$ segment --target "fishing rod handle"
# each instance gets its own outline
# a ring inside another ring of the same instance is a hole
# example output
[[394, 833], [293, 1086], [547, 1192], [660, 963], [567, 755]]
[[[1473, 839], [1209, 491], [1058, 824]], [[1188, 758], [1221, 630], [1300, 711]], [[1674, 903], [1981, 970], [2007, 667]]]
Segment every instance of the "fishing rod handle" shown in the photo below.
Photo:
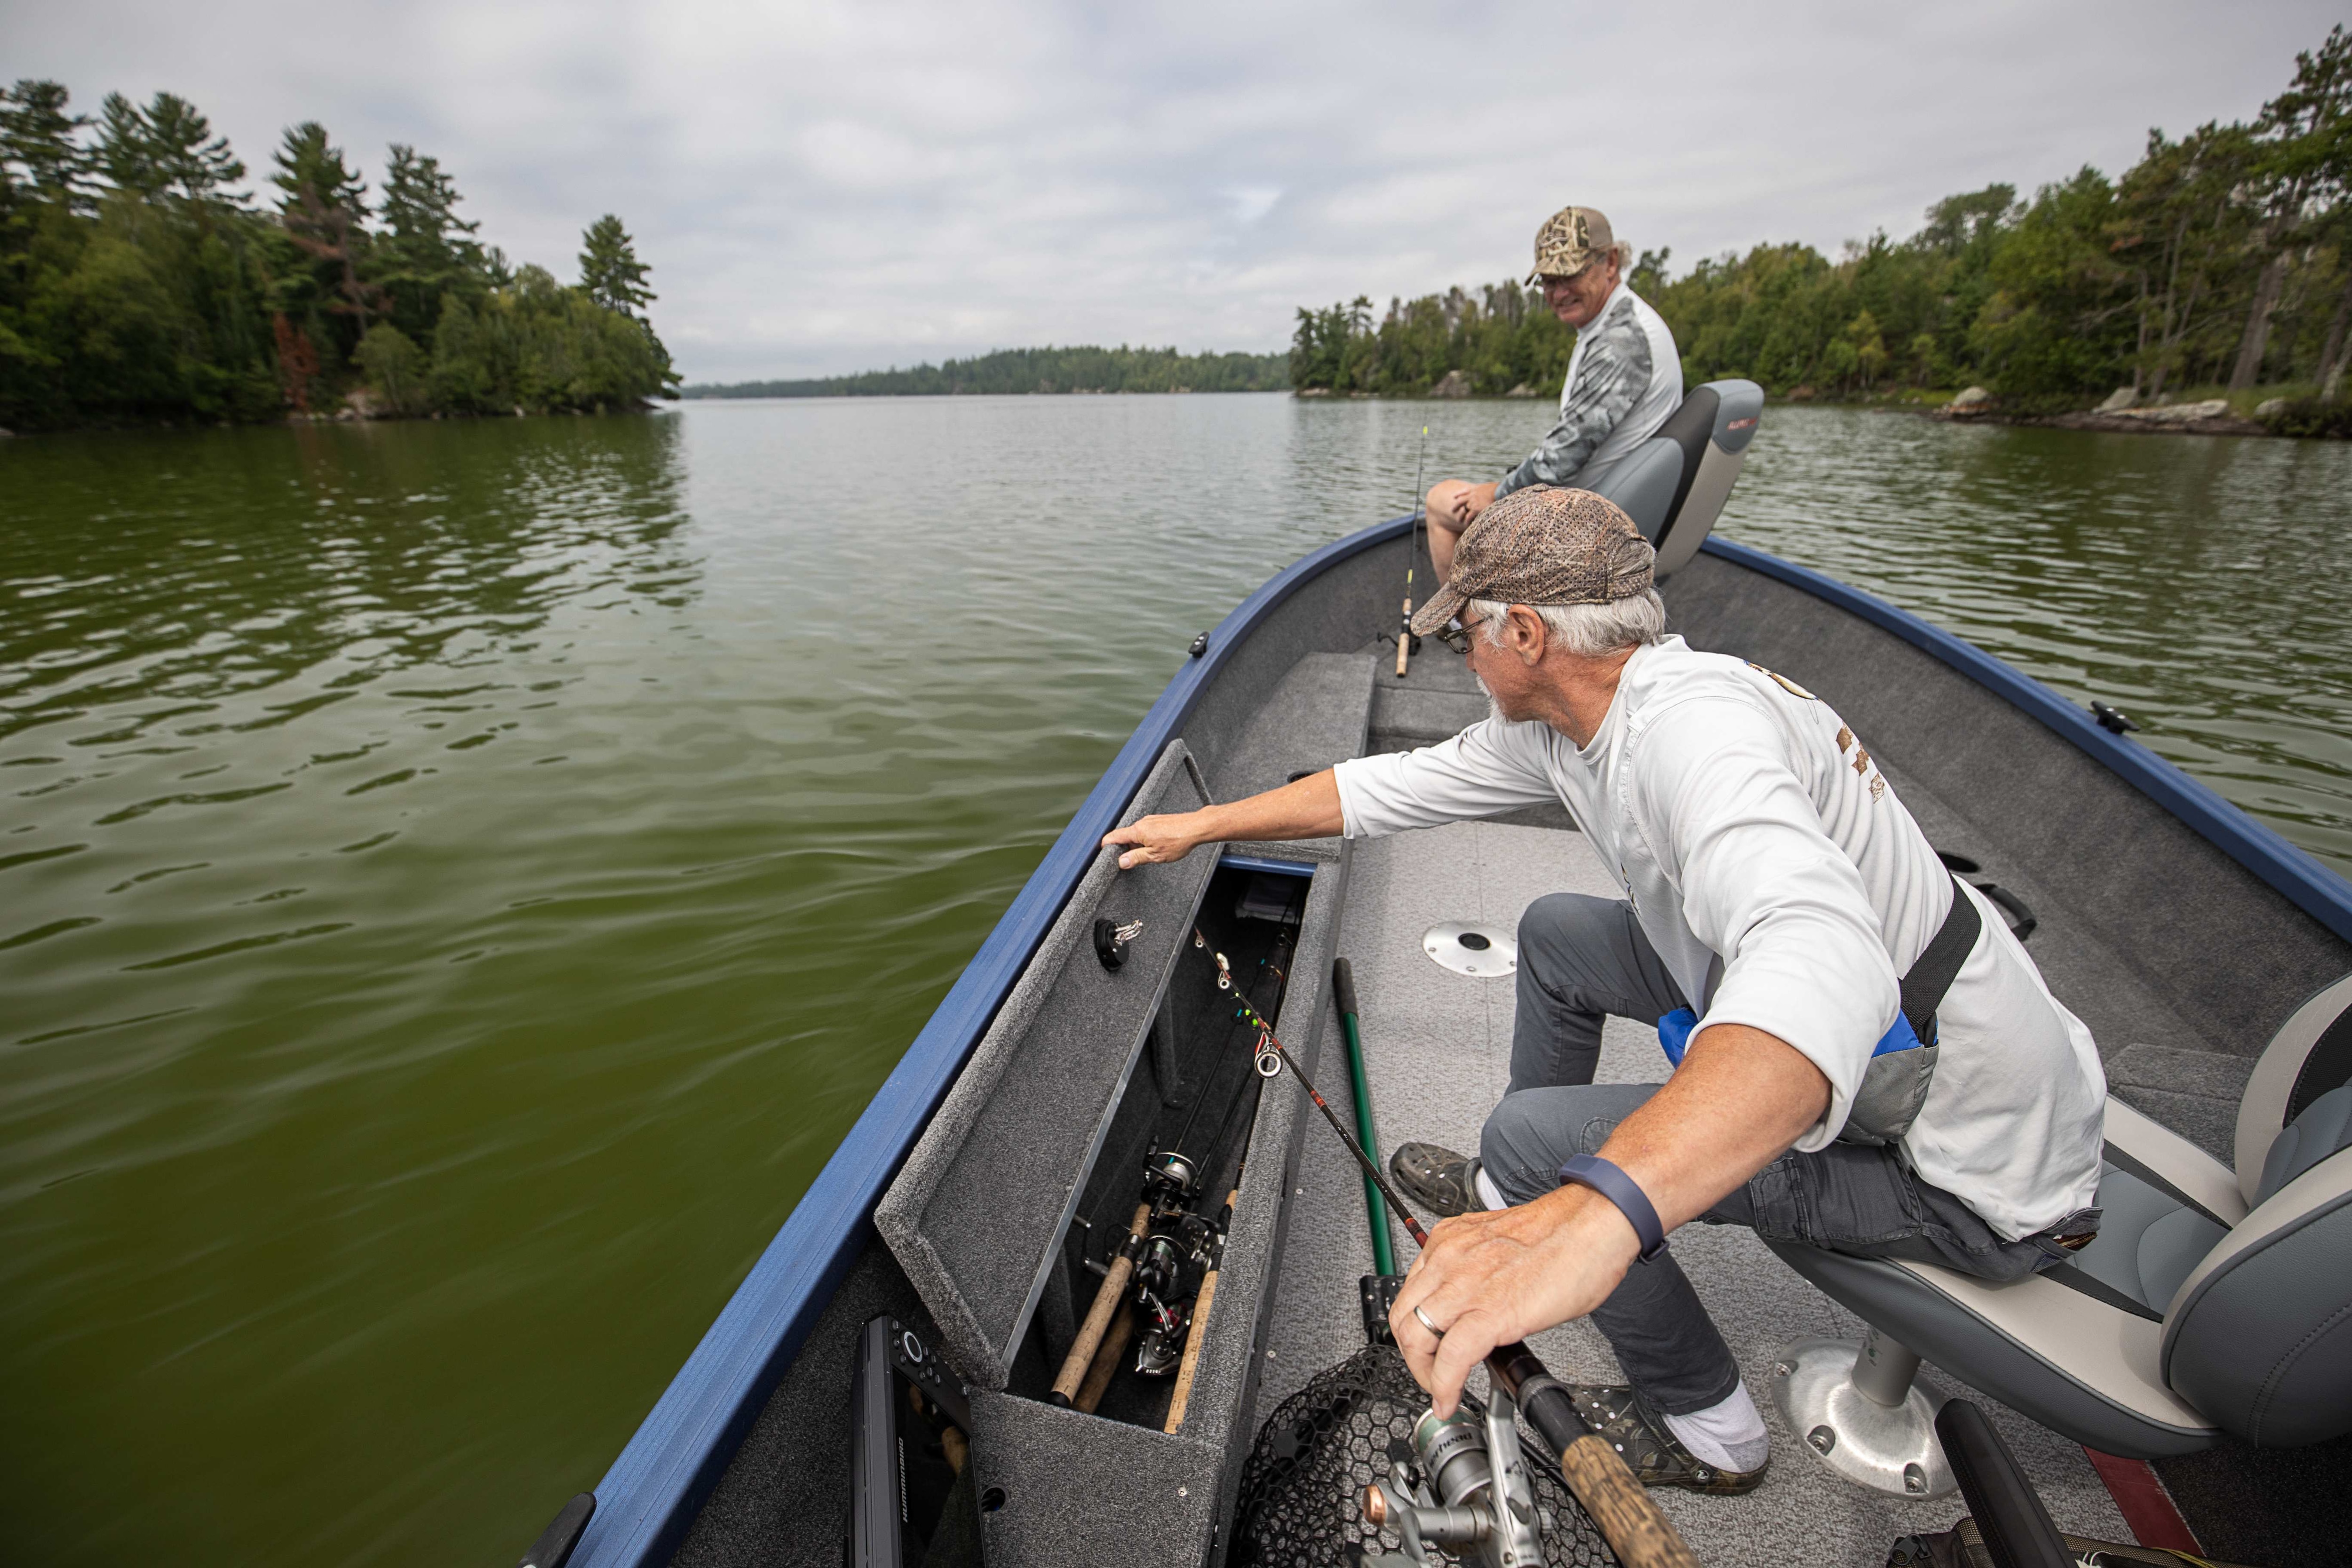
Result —
[[1409, 595], [1403, 601], [1402, 621], [1397, 637], [1397, 654], [1394, 673], [1397, 678], [1404, 678], [1408, 672], [1407, 666], [1410, 654], [1412, 600]]
[[[1220, 1268], [1213, 1266], [1205, 1270], [1192, 1307], [1188, 1326], [1186, 1343], [1163, 1432], [1176, 1434], [1182, 1423], [1196, 1373], [1206, 1321], [1214, 1297]], [[1228, 1226], [1239, 1196], [1237, 1184], [1230, 1193], [1223, 1208], [1221, 1230]], [[1218, 1255], [1212, 1254], [1213, 1264]]]
[[1148, 1202], [1138, 1205], [1127, 1242], [1109, 1264], [1091, 1308], [1053, 1385], [1048, 1402], [1064, 1408], [1071, 1405], [1084, 1381], [1118, 1307], [1133, 1268], [1139, 1243], [1150, 1228], [1150, 1206]]
[[1334, 959], [1333, 971], [1333, 991], [1338, 1010], [1343, 1016], [1353, 1017], [1360, 1013], [1351, 963], [1346, 957]]
[[1095, 1414], [1117, 1371], [1125, 1350], [1134, 1337], [1135, 1310], [1132, 1302], [1124, 1304], [1114, 1318], [1074, 1403], [1076, 1409], [1087, 1414]]
[[1595, 1521], [1625, 1568], [1698, 1568], [1697, 1559], [1613, 1447], [1591, 1429], [1576, 1409], [1571, 1396], [1523, 1342], [1496, 1347], [1486, 1358], [1490, 1377], [1509, 1392], [1556, 1458], [1564, 1481]]

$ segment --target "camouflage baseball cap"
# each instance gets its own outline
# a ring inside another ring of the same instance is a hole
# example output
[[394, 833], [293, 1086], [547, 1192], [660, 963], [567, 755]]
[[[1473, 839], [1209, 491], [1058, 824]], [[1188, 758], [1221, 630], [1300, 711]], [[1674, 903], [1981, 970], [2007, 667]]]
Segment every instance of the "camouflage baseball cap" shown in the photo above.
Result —
[[1447, 582], [1412, 618], [1415, 635], [1432, 635], [1445, 626], [1472, 599], [1538, 606], [1614, 602], [1641, 593], [1654, 584], [1654, 551], [1619, 506], [1591, 491], [1533, 486], [1511, 492], [1482, 511], [1460, 535]]
[[1539, 228], [1535, 243], [1535, 267], [1526, 281], [1534, 285], [1546, 276], [1571, 277], [1596, 257], [1604, 254], [1614, 246], [1613, 231], [1605, 216], [1595, 209], [1570, 205], [1554, 215]]

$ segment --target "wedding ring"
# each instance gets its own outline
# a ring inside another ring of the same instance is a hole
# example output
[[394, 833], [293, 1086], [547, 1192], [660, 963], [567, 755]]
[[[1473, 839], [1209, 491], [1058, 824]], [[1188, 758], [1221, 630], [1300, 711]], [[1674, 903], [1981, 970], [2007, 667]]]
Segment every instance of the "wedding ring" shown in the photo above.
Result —
[[1413, 1317], [1434, 1337], [1442, 1339], [1444, 1331], [1431, 1321], [1420, 1306], [1416, 1305], [1411, 1310]]

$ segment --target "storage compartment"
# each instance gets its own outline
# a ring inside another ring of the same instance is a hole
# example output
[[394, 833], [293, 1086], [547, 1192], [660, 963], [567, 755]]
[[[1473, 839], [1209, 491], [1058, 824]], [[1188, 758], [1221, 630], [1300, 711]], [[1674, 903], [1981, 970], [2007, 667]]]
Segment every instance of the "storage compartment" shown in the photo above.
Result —
[[[1281, 1017], [1311, 881], [1305, 866], [1285, 870], [1227, 863], [1213, 873], [1155, 1011], [1146, 1047], [1112, 1116], [1008, 1381], [1008, 1393], [1047, 1400], [1065, 1371], [1073, 1404], [1112, 1421], [1164, 1429], [1206, 1277], [1222, 1258], [1232, 1195], [1249, 1160], [1281, 1165], [1285, 1152], [1252, 1146], [1261, 1095], [1297, 1090], [1255, 1070], [1258, 1027], [1243, 1016], [1234, 991], [1221, 989], [1216, 955], [1224, 954], [1236, 992], [1265, 1019]], [[1121, 1285], [1087, 1383], [1065, 1363], [1114, 1269]], [[1139, 1209], [1148, 1213], [1142, 1240], [1130, 1240]]]

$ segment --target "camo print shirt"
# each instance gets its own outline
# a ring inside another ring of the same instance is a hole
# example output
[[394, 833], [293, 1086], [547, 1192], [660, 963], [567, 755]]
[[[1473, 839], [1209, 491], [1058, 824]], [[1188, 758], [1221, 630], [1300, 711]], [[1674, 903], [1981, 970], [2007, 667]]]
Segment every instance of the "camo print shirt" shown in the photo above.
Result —
[[1562, 391], [1558, 421], [1532, 453], [1497, 484], [1496, 499], [1528, 485], [1592, 487], [1613, 463], [1654, 433], [1681, 403], [1683, 392], [1679, 355], [1670, 331], [1654, 309], [1621, 283], [1604, 304], [1596, 321], [1579, 333]]

